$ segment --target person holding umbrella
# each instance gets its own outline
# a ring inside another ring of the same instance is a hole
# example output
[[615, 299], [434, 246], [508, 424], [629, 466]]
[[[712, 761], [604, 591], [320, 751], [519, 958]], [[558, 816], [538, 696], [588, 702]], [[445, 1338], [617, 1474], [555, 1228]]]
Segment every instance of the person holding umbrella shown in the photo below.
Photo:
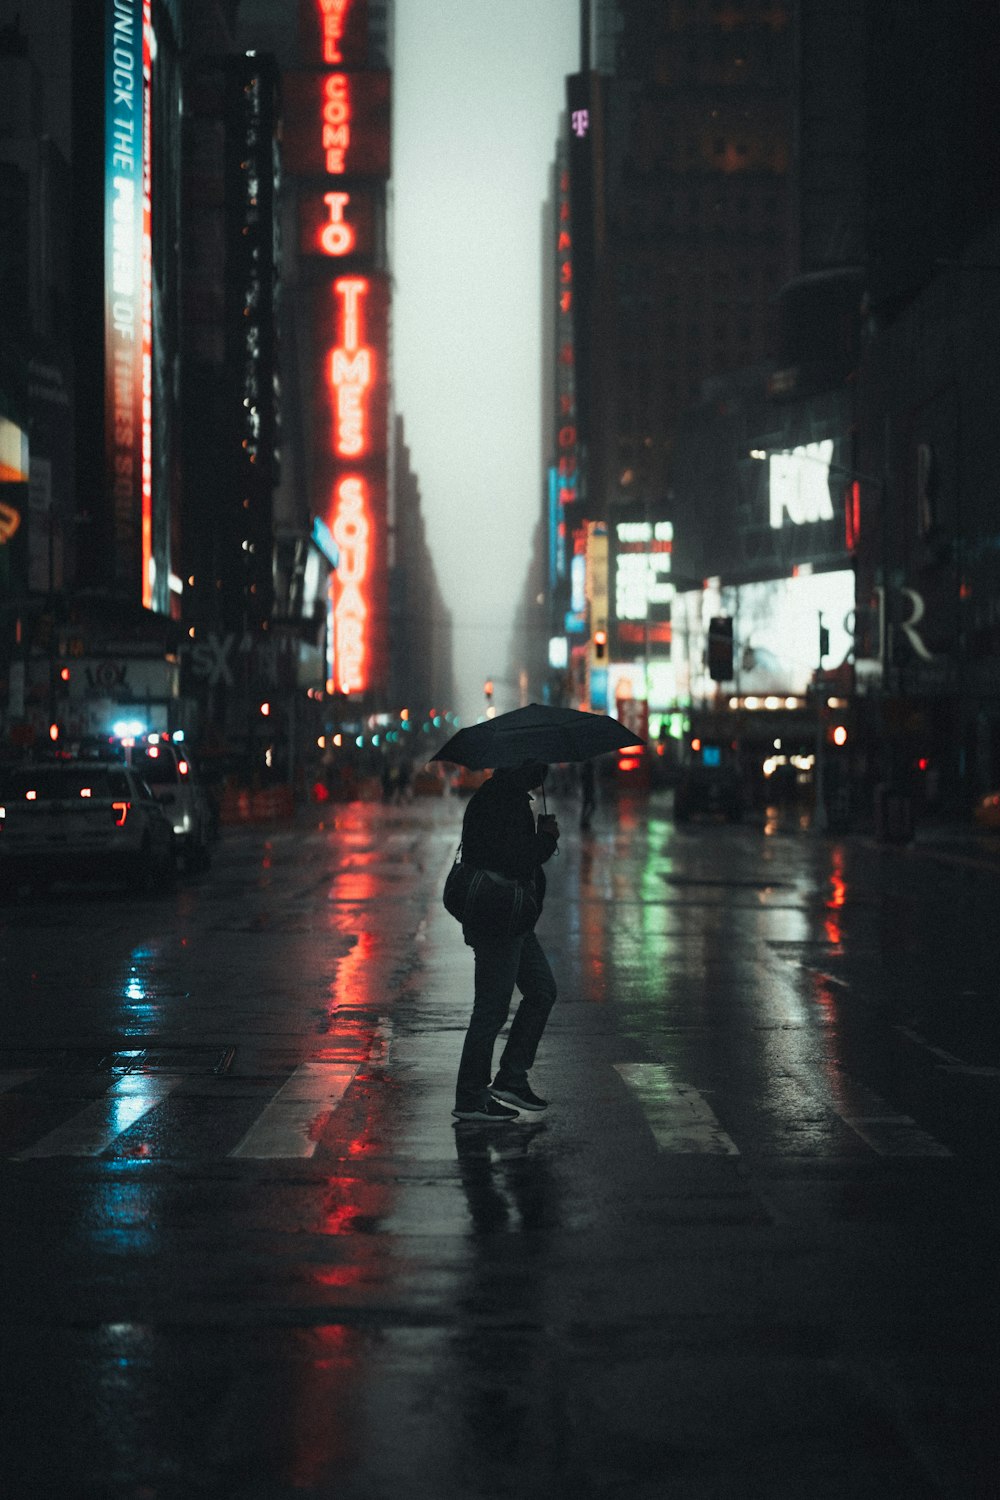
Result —
[[[556, 817], [545, 812], [535, 822], [530, 792], [543, 785], [549, 762], [580, 761], [635, 741], [636, 737], [611, 717], [545, 705], [531, 705], [460, 730], [432, 757], [476, 769], [494, 768], [494, 774], [471, 797], [463, 820], [462, 862], [507, 880], [533, 883], [540, 914], [545, 892], [544, 865], [556, 851], [560, 833]], [[519, 1110], [539, 1114], [548, 1103], [534, 1092], [528, 1079], [557, 991], [550, 965], [533, 929], [518, 936], [493, 937], [462, 929], [475, 957], [474, 1003], [458, 1069], [454, 1117], [460, 1121], [504, 1123], [517, 1119]], [[522, 995], [494, 1079], [490, 1082], [496, 1040], [507, 1019], [515, 985]]]
[[[495, 936], [465, 929], [465, 941], [475, 952], [474, 1003], [459, 1065], [453, 1114], [456, 1120], [501, 1123], [517, 1119], [519, 1110], [539, 1114], [548, 1104], [531, 1089], [528, 1077], [557, 992], [551, 968], [533, 928], [518, 936]], [[462, 862], [511, 880], [533, 885], [540, 915], [545, 889], [543, 865], [556, 851], [560, 834], [554, 814], [540, 815], [536, 824], [530, 792], [543, 783], [548, 767], [539, 761], [527, 761], [516, 767], [499, 769], [472, 795], [463, 820]], [[498, 1036], [507, 1019], [515, 985], [521, 996], [495, 1078], [491, 1082], [493, 1053]]]

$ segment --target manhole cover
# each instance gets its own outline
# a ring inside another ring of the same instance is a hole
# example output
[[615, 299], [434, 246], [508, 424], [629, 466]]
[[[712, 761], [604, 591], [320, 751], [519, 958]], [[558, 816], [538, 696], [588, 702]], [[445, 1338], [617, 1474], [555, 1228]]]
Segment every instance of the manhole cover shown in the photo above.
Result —
[[237, 1049], [233, 1046], [225, 1048], [152, 1048], [118, 1051], [106, 1055], [97, 1066], [101, 1069], [123, 1074], [134, 1073], [147, 1074], [162, 1073], [207, 1074], [222, 1075], [229, 1071]]

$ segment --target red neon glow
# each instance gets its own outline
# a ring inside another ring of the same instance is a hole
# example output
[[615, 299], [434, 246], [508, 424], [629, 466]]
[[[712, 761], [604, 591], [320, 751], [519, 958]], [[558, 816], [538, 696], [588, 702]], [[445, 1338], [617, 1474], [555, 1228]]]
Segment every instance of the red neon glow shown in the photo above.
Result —
[[359, 475], [346, 475], [337, 481], [334, 494], [334, 511], [331, 530], [340, 552], [339, 564], [333, 579], [334, 675], [337, 689], [345, 694], [364, 691], [368, 680], [368, 654], [366, 638], [366, 623], [368, 615], [367, 590], [370, 555], [370, 527], [366, 481]]
[[324, 194], [323, 200], [329, 211], [329, 221], [321, 232], [320, 243], [324, 253], [331, 256], [342, 256], [351, 252], [355, 242], [355, 235], [351, 226], [344, 221], [344, 211], [350, 200], [350, 194], [342, 192], [331, 192]]
[[366, 453], [369, 447], [368, 417], [365, 394], [375, 379], [374, 352], [363, 343], [364, 329], [364, 299], [370, 289], [367, 277], [339, 278], [334, 284], [334, 291], [339, 303], [338, 343], [331, 352], [329, 377], [333, 398], [334, 433], [333, 448], [338, 457], [356, 458]]
[[293, 175], [326, 177], [328, 186], [339, 186], [344, 179], [388, 177], [391, 163], [391, 79], [388, 71], [368, 69], [357, 71], [302, 69], [285, 73], [283, 85], [283, 156], [286, 170]]
[[346, 170], [346, 155], [351, 139], [351, 108], [348, 75], [341, 73], [331, 73], [323, 81], [322, 147], [326, 171], [332, 175], [342, 175]]
[[113, 801], [112, 808], [116, 826], [120, 827], [124, 826], [131, 805], [129, 801]]
[[319, 7], [321, 15], [323, 61], [330, 64], [343, 63], [341, 47], [345, 25], [346, 15], [352, 0], [320, 0]]
[[154, 572], [152, 521], [153, 503], [152, 322], [152, 238], [151, 227], [152, 149], [151, 130], [152, 106], [152, 0], [143, 0], [143, 91], [142, 186], [140, 253], [141, 276], [141, 378], [142, 400], [141, 441], [141, 539], [142, 603], [147, 608], [152, 608]]
[[845, 496], [845, 536], [847, 551], [854, 551], [858, 544], [860, 532], [860, 484], [856, 479], [848, 486]]

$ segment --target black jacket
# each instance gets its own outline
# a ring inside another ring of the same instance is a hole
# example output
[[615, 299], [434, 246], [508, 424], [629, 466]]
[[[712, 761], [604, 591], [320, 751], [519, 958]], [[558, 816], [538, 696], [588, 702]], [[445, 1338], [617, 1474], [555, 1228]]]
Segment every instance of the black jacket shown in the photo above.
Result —
[[462, 859], [464, 863], [527, 882], [534, 881], [540, 911], [544, 895], [546, 881], [541, 866], [555, 851], [558, 841], [552, 833], [537, 831], [529, 793], [506, 783], [502, 778], [492, 777], [474, 793], [467, 806], [463, 822]]

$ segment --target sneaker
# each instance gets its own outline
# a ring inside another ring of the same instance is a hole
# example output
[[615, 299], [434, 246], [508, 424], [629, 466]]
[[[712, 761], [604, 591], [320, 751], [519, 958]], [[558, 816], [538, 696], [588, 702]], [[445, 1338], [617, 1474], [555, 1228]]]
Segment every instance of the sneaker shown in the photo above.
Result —
[[518, 1110], [507, 1107], [490, 1096], [486, 1102], [466, 1108], [456, 1106], [451, 1113], [456, 1120], [484, 1123], [507, 1123], [518, 1119]]
[[546, 1109], [548, 1102], [535, 1094], [526, 1081], [516, 1086], [507, 1086], [499, 1082], [492, 1085], [490, 1091], [494, 1098], [529, 1112], [540, 1112]]

